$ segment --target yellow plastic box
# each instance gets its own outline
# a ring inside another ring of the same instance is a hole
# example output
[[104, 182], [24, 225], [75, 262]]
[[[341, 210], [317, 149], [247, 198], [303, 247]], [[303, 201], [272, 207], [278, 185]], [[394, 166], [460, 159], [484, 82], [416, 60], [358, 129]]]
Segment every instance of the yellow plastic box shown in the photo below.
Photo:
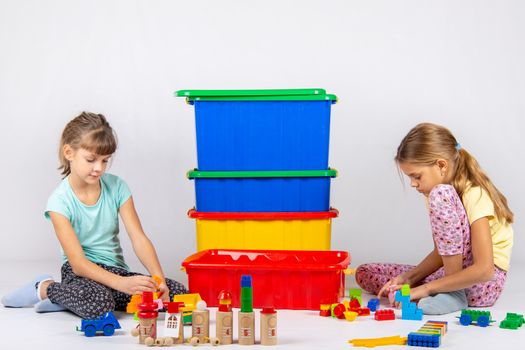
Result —
[[330, 250], [331, 232], [331, 220], [339, 215], [336, 209], [325, 212], [235, 212], [222, 213], [216, 212], [198, 212], [193, 209], [188, 212], [188, 217], [196, 219], [197, 251], [209, 249], [245, 249], [268, 250]]

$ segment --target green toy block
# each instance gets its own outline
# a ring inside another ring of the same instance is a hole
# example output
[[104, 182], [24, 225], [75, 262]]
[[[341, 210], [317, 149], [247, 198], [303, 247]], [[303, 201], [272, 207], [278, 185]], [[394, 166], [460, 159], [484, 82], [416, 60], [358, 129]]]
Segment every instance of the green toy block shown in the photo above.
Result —
[[349, 294], [350, 300], [355, 299], [357, 299], [359, 302], [361, 306], [362, 304], [362, 290], [357, 288], [350, 288], [349, 290]]
[[404, 284], [401, 289], [401, 295], [404, 296], [409, 296], [410, 294], [410, 286], [408, 284]]
[[507, 313], [506, 318], [502, 321], [500, 323], [499, 327], [505, 329], [510, 329], [515, 330], [522, 326], [524, 322], [524, 318], [523, 315], [514, 313]]

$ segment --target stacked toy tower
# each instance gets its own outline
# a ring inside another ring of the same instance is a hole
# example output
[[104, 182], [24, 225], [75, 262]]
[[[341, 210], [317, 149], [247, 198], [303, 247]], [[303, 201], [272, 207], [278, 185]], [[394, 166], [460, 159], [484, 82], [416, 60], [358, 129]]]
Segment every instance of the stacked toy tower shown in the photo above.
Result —
[[331, 220], [338, 215], [337, 210], [330, 208], [330, 181], [338, 173], [328, 167], [330, 118], [331, 105], [336, 102], [336, 96], [328, 94], [322, 89], [291, 89], [286, 90], [183, 90], [176, 92], [177, 96], [186, 97], [188, 103], [195, 107], [198, 168], [188, 172], [188, 178], [195, 181], [196, 205], [188, 214], [196, 220], [197, 250], [218, 249], [307, 251], [330, 251], [331, 229]]

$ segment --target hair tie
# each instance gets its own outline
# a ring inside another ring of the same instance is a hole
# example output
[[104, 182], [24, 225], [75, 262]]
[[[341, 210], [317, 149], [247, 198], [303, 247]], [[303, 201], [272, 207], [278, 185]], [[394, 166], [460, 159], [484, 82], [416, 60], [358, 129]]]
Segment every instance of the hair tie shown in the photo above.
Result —
[[456, 143], [455, 147], [456, 151], [458, 151], [459, 153], [459, 151], [461, 147], [462, 146], [458, 143]]

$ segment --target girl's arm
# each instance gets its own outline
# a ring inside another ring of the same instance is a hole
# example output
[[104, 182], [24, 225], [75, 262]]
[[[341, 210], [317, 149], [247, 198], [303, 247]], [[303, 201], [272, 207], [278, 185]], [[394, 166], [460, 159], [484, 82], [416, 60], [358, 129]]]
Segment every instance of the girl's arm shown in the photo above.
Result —
[[125, 277], [114, 274], [100, 267], [86, 258], [82, 247], [69, 220], [64, 216], [55, 212], [49, 212], [50, 217], [53, 224], [56, 235], [64, 251], [75, 275], [82, 277], [88, 278], [116, 290], [129, 294], [136, 294], [145, 291], [155, 291], [155, 286], [154, 282], [149, 276], [137, 276]]
[[[473, 264], [465, 269], [458, 269], [458, 261], [462, 261], [461, 255], [446, 257], [442, 257], [446, 271], [445, 277], [430, 282], [424, 285], [417, 287], [411, 291], [411, 299], [417, 299], [438, 293], [454, 291], [470, 287], [475, 284], [489, 281], [493, 278], [494, 270], [494, 266], [492, 246], [492, 239], [490, 231], [489, 222], [487, 216], [477, 220], [471, 224], [471, 245], [473, 256]], [[447, 271], [447, 264], [450, 268], [450, 275]]]
[[163, 293], [163, 298], [169, 298], [169, 291], [165, 282], [165, 277], [163, 272], [155, 249], [149, 238], [146, 235], [142, 227], [140, 220], [136, 211], [132, 197], [130, 197], [120, 208], [120, 213], [127, 232], [130, 238], [135, 253], [141, 262], [151, 275], [156, 275], [160, 277], [162, 281], [160, 288]]
[[417, 266], [403, 274], [400, 275], [393, 278], [384, 285], [379, 292], [377, 296], [386, 296], [390, 290], [390, 286], [395, 285], [410, 284], [411, 286], [419, 283], [423, 279], [437, 270], [443, 265], [443, 261], [438, 253], [437, 249], [438, 248], [434, 247], [433, 251], [428, 254]]

